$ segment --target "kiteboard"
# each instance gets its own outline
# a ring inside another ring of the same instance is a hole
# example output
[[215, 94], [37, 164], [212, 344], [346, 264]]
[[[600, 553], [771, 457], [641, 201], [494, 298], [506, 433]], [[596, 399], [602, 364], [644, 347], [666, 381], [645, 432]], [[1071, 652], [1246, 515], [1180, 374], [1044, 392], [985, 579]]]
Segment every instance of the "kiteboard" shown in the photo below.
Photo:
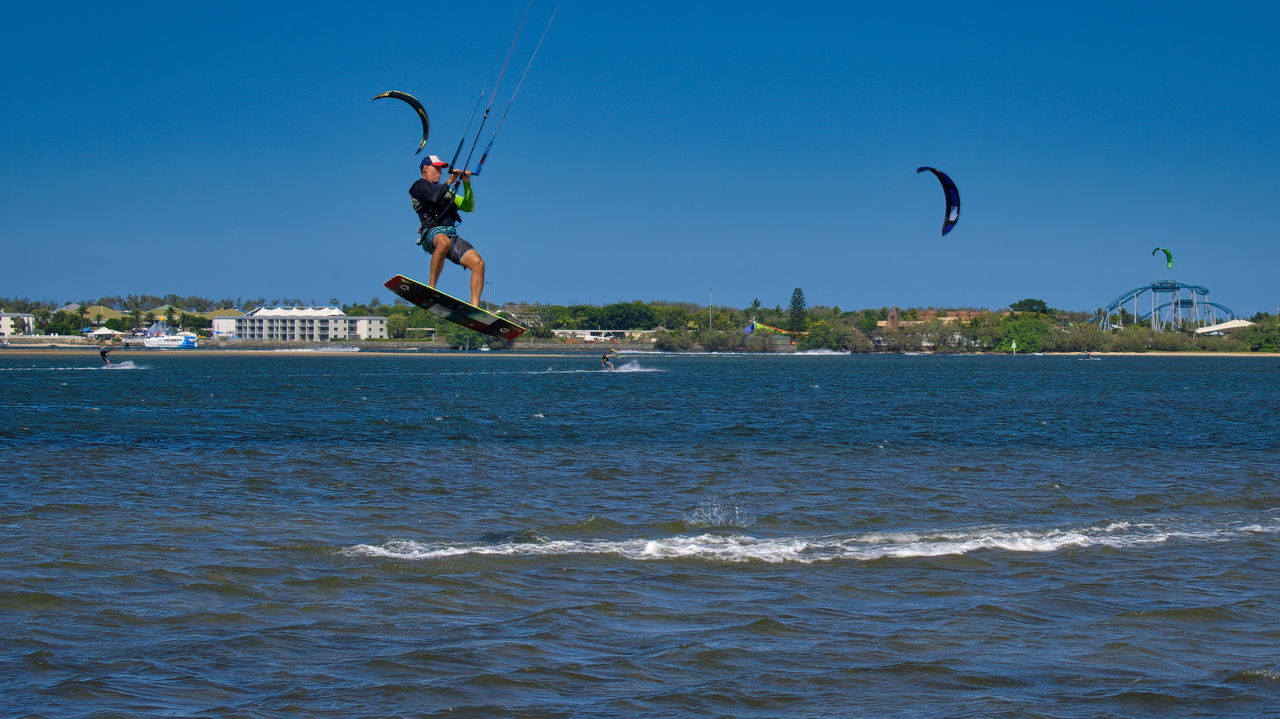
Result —
[[496, 315], [410, 278], [397, 274], [384, 283], [386, 287], [409, 302], [439, 317], [480, 333], [508, 340], [513, 340], [528, 330], [510, 319]]

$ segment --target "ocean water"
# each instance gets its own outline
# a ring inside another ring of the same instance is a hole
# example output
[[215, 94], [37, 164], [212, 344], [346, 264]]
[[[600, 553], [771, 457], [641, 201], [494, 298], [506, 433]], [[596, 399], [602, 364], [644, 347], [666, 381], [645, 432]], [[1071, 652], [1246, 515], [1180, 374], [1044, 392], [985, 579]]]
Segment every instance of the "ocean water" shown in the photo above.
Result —
[[0, 715], [27, 717], [1065, 717], [1280, 716], [1280, 362], [1275, 358], [862, 356], [623, 356], [618, 372], [599, 372], [596, 356], [227, 354], [129, 353], [128, 368], [100, 370], [96, 356], [0, 354]]

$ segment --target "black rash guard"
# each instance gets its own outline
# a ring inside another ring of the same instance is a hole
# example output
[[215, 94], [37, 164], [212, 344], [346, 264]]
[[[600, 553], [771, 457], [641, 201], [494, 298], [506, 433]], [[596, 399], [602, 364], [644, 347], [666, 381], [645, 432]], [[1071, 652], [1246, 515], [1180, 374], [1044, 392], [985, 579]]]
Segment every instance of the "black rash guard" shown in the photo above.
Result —
[[[420, 220], [419, 233], [432, 227], [445, 226], [453, 226], [461, 222], [459, 209], [454, 200], [454, 193], [448, 190], [445, 183], [433, 183], [425, 179], [417, 179], [409, 189], [412, 205]], [[471, 193], [464, 191], [464, 200]]]

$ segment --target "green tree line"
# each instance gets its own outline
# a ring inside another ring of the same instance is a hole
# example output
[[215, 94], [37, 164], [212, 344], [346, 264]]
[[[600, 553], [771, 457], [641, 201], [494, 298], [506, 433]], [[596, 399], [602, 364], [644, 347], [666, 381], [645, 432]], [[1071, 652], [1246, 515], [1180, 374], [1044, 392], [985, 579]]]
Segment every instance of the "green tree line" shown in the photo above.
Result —
[[[1010, 352], [1079, 352], [1134, 351], [1280, 351], [1280, 316], [1261, 313], [1250, 319], [1257, 324], [1216, 337], [1196, 335], [1192, 330], [1156, 332], [1139, 324], [1123, 309], [1110, 319], [1124, 328], [1104, 331], [1088, 321], [1091, 313], [1054, 309], [1042, 300], [1030, 298], [1011, 303], [1008, 313], [962, 308], [910, 307], [897, 312], [904, 324], [894, 329], [880, 325], [891, 315], [888, 307], [847, 310], [838, 307], [808, 306], [801, 288], [795, 288], [786, 307], [768, 307], [758, 298], [744, 308], [666, 301], [631, 301], [603, 305], [518, 303], [500, 306], [483, 303], [491, 311], [503, 310], [531, 329], [520, 341], [550, 339], [552, 329], [605, 330], [657, 330], [657, 347], [670, 350], [749, 351], [775, 350], [794, 341], [796, 348], [861, 351]], [[124, 332], [162, 319], [172, 326], [194, 330], [210, 326], [208, 320], [190, 313], [233, 307], [250, 308], [266, 305], [317, 305], [297, 298], [226, 298], [215, 301], [197, 297], [132, 295], [83, 301], [79, 312], [56, 312], [54, 303], [0, 297], [0, 306], [7, 311], [34, 313], [38, 333], [78, 334], [82, 328], [103, 323], [101, 318], [87, 317], [86, 307], [99, 304], [128, 313], [124, 318], [104, 321], [108, 327]], [[412, 336], [412, 328], [434, 328], [451, 344], [462, 347], [494, 342], [399, 300], [387, 305], [376, 296], [366, 303], [342, 304], [332, 297], [327, 304], [341, 307], [349, 315], [386, 316], [389, 336], [398, 339]], [[977, 315], [965, 322], [949, 322], [938, 319], [916, 323], [925, 316], [944, 315], [950, 309], [963, 309]], [[780, 335], [763, 329], [749, 336], [741, 331], [754, 321], [800, 334]], [[172, 310], [158, 318], [147, 309], [163, 304], [187, 310]]]
[[[492, 310], [505, 309], [532, 329], [517, 342], [550, 338], [552, 329], [657, 330], [657, 348], [666, 350], [745, 351], [775, 351], [794, 342], [797, 350], [980, 352], [1028, 352], [1280, 351], [1280, 317], [1261, 313], [1252, 319], [1257, 325], [1222, 336], [1197, 336], [1190, 327], [1183, 331], [1156, 332], [1145, 326], [1129, 324], [1120, 330], [1103, 330], [1089, 322], [1090, 312], [1056, 310], [1040, 299], [1027, 299], [1012, 303], [1008, 312], [979, 311], [972, 308], [907, 308], [897, 313], [906, 323], [893, 329], [879, 324], [889, 318], [890, 308], [844, 310], [838, 307], [807, 306], [798, 287], [787, 307], [766, 308], [758, 299], [745, 308], [699, 306], [691, 303], [633, 301], [600, 306], [524, 304], [487, 307]], [[455, 328], [422, 310], [400, 302], [392, 305], [352, 306], [343, 309], [388, 316], [389, 335], [400, 338], [408, 327], [436, 327], [454, 347], [478, 346], [487, 340], [482, 335]], [[748, 336], [742, 331], [752, 320], [802, 334], [786, 336], [761, 330]], [[950, 309], [964, 309], [977, 316], [967, 321], [920, 320], [923, 316], [944, 315]]]

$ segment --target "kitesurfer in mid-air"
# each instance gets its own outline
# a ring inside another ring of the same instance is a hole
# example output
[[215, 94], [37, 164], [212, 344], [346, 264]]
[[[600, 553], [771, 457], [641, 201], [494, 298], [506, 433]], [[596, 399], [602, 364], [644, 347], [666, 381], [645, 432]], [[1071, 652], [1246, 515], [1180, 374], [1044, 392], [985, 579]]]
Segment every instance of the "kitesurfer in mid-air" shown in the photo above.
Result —
[[99, 350], [100, 357], [105, 365], [111, 365], [111, 361], [107, 355], [115, 349], [113, 348], [104, 346]]
[[[428, 286], [435, 287], [446, 258], [470, 270], [470, 303], [478, 307], [484, 284], [484, 261], [472, 245], [456, 233], [456, 225], [461, 222], [459, 211], [472, 212], [474, 205], [470, 172], [457, 169], [450, 170], [450, 182], [441, 182], [443, 170], [450, 165], [435, 155], [428, 155], [420, 164], [421, 178], [413, 183], [409, 190], [413, 208], [420, 218], [419, 243], [430, 256]], [[462, 191], [460, 195], [450, 188], [451, 181], [461, 179]]]

